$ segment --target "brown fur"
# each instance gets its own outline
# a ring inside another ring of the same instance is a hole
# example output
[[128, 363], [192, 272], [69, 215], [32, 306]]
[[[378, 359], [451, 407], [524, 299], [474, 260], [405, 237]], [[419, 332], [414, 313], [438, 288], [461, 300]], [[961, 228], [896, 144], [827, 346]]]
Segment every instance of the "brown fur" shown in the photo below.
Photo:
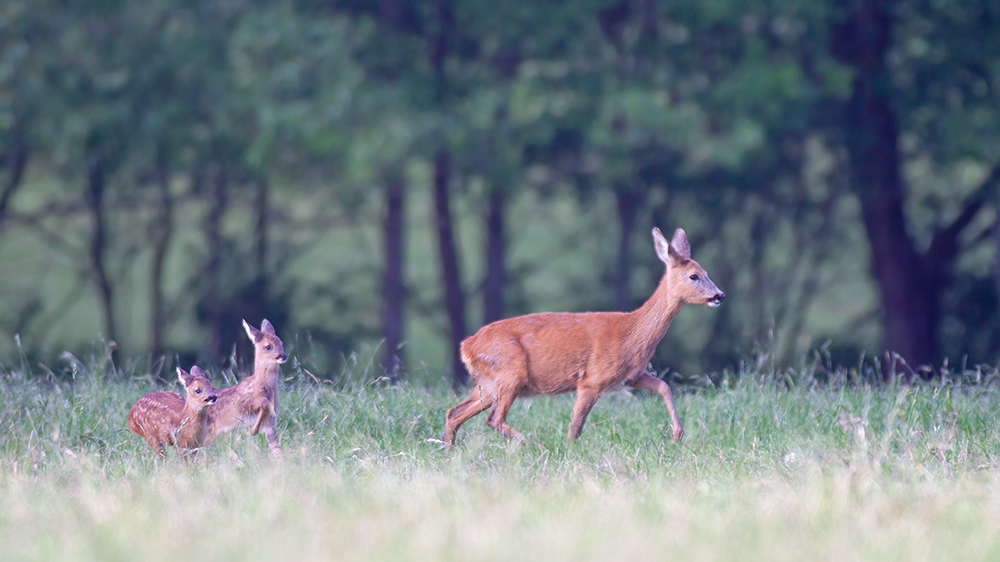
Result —
[[680, 441], [684, 431], [674, 407], [669, 386], [649, 371], [649, 361], [657, 345], [685, 303], [719, 305], [725, 297], [698, 263], [690, 258], [690, 246], [683, 229], [678, 229], [669, 243], [655, 227], [653, 236], [657, 254], [667, 267], [656, 290], [646, 303], [633, 312], [539, 313], [496, 321], [483, 327], [461, 343], [461, 357], [474, 380], [472, 391], [465, 400], [447, 411], [444, 440], [449, 445], [454, 444], [457, 430], [468, 419], [489, 408], [487, 424], [508, 438], [524, 439], [505, 419], [511, 404], [518, 397], [576, 391], [577, 397], [568, 436], [570, 442], [579, 437], [589, 411], [603, 393], [624, 385], [658, 392], [665, 402], [672, 420], [674, 441]]
[[271, 451], [278, 456], [282, 455], [276, 429], [276, 424], [278, 409], [278, 382], [280, 367], [287, 359], [281, 341], [275, 334], [273, 326], [265, 318], [259, 331], [244, 321], [244, 327], [255, 348], [254, 373], [233, 386], [217, 390], [219, 404], [209, 413], [210, 438], [209, 442], [213, 441], [218, 435], [229, 432], [243, 424], [251, 426], [250, 433], [254, 435], [263, 430]]
[[128, 425], [131, 430], [145, 439], [150, 446], [161, 458], [165, 456], [164, 449], [166, 445], [176, 445], [186, 458], [188, 450], [195, 450], [206, 444], [208, 436], [207, 415], [210, 406], [216, 403], [217, 395], [212, 384], [199, 367], [193, 366], [190, 373], [178, 368], [178, 378], [185, 387], [186, 399], [176, 392], [168, 391], [160, 391], [144, 395], [131, 407], [128, 418]]

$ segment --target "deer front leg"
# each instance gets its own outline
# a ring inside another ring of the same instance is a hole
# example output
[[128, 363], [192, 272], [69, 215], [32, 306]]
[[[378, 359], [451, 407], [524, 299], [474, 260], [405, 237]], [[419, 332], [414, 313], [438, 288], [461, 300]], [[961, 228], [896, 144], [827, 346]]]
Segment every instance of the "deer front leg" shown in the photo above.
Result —
[[262, 399], [254, 408], [257, 412], [257, 416], [255, 421], [251, 428], [250, 434], [254, 436], [258, 434], [262, 423], [271, 411], [269, 401], [266, 399]]
[[265, 397], [260, 397], [251, 404], [247, 410], [251, 413], [256, 412], [257, 416], [255, 421], [251, 428], [250, 435], [257, 435], [263, 422], [269, 418], [276, 419], [277, 415], [276, 406], [275, 402]]
[[148, 442], [152, 448], [157, 456], [161, 459], [165, 459], [165, 447], [164, 443], [152, 440]]
[[673, 441], [677, 442], [681, 441], [684, 431], [680, 420], [677, 414], [673, 403], [671, 391], [667, 383], [660, 379], [651, 375], [647, 372], [643, 372], [634, 379], [627, 383], [630, 387], [654, 391], [661, 395], [666, 405], [672, 421], [673, 431]]
[[567, 441], [570, 443], [579, 438], [583, 428], [587, 416], [601, 394], [597, 390], [586, 388], [578, 388], [577, 393], [577, 397], [574, 405], [572, 421], [569, 430]]

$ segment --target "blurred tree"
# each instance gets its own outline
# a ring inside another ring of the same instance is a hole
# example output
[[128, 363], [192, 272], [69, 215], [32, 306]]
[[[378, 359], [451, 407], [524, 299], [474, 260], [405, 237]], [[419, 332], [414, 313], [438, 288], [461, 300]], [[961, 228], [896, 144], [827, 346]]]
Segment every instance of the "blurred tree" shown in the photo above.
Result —
[[[383, 369], [395, 380], [403, 360], [404, 323], [441, 327], [456, 385], [465, 377], [456, 349], [467, 330], [467, 299], [482, 298], [482, 321], [542, 309], [634, 308], [663, 273], [644, 234], [650, 226], [686, 228], [698, 257], [732, 298], [710, 317], [695, 311], [676, 320], [684, 338], [667, 338], [658, 358], [673, 369], [721, 368], [757, 347], [787, 359], [828, 334], [847, 356], [875, 348], [883, 318], [885, 345], [914, 364], [965, 355], [978, 362], [1000, 353], [996, 204], [998, 128], [996, 3], [848, 0], [835, 2], [598, 0], [556, 4], [470, 0], [291, 0], [267, 4], [228, 0], [76, 2], [9, 0], [0, 10], [0, 252], [26, 267], [6, 269], [0, 322], [37, 346], [62, 344], [82, 319], [100, 318], [105, 336], [132, 350], [146, 342], [154, 359], [177, 350], [221, 359], [241, 336], [240, 317], [262, 317], [309, 335], [328, 356], [348, 355], [362, 344], [384, 338]], [[482, 235], [475, 281], [463, 275], [460, 238], [478, 226]], [[403, 248], [438, 254], [438, 283], [424, 282], [424, 258], [407, 265]], [[871, 276], [857, 267], [871, 247]], [[148, 325], [147, 342], [132, 326]]]
[[36, 102], [31, 90], [36, 86], [28, 79], [38, 68], [38, 55], [28, 46], [27, 37], [40, 33], [39, 26], [26, 12], [27, 8], [22, 2], [12, 2], [0, 16], [0, 93], [0, 138], [0, 171], [4, 180], [0, 187], [0, 224], [1, 228], [14, 196], [22, 185], [29, 154], [28, 125], [36, 108]]
[[[465, 298], [451, 207], [451, 195], [453, 175], [451, 151], [447, 144], [447, 130], [439, 130], [436, 135], [432, 163], [433, 170], [432, 183], [435, 225], [437, 234], [444, 304], [449, 326], [451, 367], [454, 388], [459, 388], [467, 382], [468, 374], [460, 357], [460, 343], [467, 336]], [[433, 102], [438, 111], [444, 112], [454, 100], [446, 65], [452, 54], [452, 43], [456, 40], [457, 32], [452, 0], [433, 0], [433, 22], [428, 40], [428, 61], [431, 67]]]
[[[951, 280], [955, 262], [963, 251], [962, 235], [973, 226], [1000, 183], [1000, 164], [961, 204], [953, 220], [932, 225], [930, 241], [922, 251], [912, 236], [906, 215], [907, 183], [903, 176], [903, 159], [900, 154], [901, 129], [897, 115], [898, 110], [926, 112], [938, 102], [932, 97], [901, 104], [892, 73], [904, 65], [889, 66], [889, 55], [897, 28], [896, 20], [910, 11], [935, 13], [950, 33], [941, 37], [941, 48], [960, 72], [949, 72], [939, 66], [936, 73], [922, 73], [922, 93], [933, 95], [934, 83], [947, 78], [957, 79], [949, 89], [980, 82], [986, 85], [996, 80], [988, 68], [980, 64], [979, 52], [972, 60], [965, 58], [979, 45], [992, 44], [986, 37], [994, 36], [1000, 23], [998, 9], [986, 2], [978, 6], [895, 4], [879, 0], [850, 0], [843, 2], [843, 16], [831, 28], [833, 54], [856, 69], [852, 96], [846, 107], [844, 134], [854, 180], [853, 187], [861, 203], [863, 220], [872, 250], [872, 270], [880, 288], [886, 349], [899, 354], [913, 366], [935, 364], [942, 359], [939, 331], [942, 323], [942, 295]], [[902, 34], [901, 40], [927, 41], [925, 37]], [[905, 115], [904, 122], [917, 116]]]
[[384, 370], [392, 382], [397, 382], [404, 362], [402, 346], [404, 339], [404, 310], [405, 286], [403, 277], [404, 263], [404, 252], [403, 235], [405, 228], [405, 184], [402, 177], [388, 178], [384, 191], [383, 237], [385, 266], [384, 266], [382, 292], [383, 304], [383, 317], [382, 332], [386, 347], [382, 362]]
[[[401, 171], [395, 171], [385, 174], [382, 230], [384, 259], [382, 285], [382, 335], [385, 347], [382, 359], [382, 368], [392, 383], [396, 383], [405, 369], [405, 356], [403, 346], [405, 335], [405, 248], [404, 241], [406, 180]], [[379, 0], [377, 8], [377, 21], [385, 36], [393, 38], [385, 42], [400, 48], [408, 31], [412, 33], [412, 7], [409, 2], [401, 0]], [[397, 82], [404, 69], [396, 63], [391, 70], [385, 73], [387, 82]], [[382, 69], [388, 68], [383, 62]]]

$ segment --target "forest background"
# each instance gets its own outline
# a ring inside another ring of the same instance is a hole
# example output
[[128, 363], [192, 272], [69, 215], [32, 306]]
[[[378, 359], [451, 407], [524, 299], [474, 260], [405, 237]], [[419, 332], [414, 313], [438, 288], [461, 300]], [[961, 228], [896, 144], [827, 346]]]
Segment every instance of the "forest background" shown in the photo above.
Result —
[[662, 273], [648, 231], [686, 228], [696, 258], [730, 297], [719, 310], [692, 306], [678, 317], [653, 361], [676, 379], [725, 371], [756, 352], [786, 365], [817, 349], [832, 362], [851, 365], [866, 357], [913, 366], [1000, 362], [1000, 5], [992, 1], [586, 0], [559, 3], [467, 0], [80, 0], [6, 0], [0, 12], [0, 362], [23, 360], [58, 373], [71, 367], [64, 354], [112, 353], [118, 365], [167, 374], [172, 366], [250, 355], [239, 320], [271, 319], [298, 365], [322, 378], [336, 378], [344, 362], [372, 360], [376, 375], [460, 384], [466, 376], [455, 350], [457, 342], [491, 320], [535, 311], [629, 310], [644, 302]]

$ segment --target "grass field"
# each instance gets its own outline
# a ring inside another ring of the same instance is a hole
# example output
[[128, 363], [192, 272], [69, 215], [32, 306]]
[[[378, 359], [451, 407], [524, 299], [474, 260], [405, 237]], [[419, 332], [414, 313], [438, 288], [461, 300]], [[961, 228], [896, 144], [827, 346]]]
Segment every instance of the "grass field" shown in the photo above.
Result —
[[335, 388], [286, 369], [279, 426], [286, 455], [281, 461], [270, 457], [262, 436], [233, 435], [215, 443], [194, 465], [155, 460], [147, 445], [124, 426], [128, 408], [139, 395], [165, 386], [127, 375], [110, 383], [97, 366], [81, 366], [72, 379], [59, 382], [5, 368], [0, 383], [0, 553], [3, 560], [295, 560], [1000, 560], [1000, 433], [996, 422], [998, 397], [995, 372], [966, 377], [951, 384], [873, 387], [836, 376], [825, 383], [769, 372], [759, 365], [745, 367], [735, 382], [718, 387], [682, 387], [676, 400], [687, 434], [682, 445], [669, 442], [669, 418], [658, 395], [622, 391], [603, 397], [592, 413], [579, 443], [564, 444], [573, 396], [543, 397], [516, 402], [508, 421], [534, 439], [530, 447], [507, 443], [478, 417], [463, 426], [456, 451], [441, 450], [444, 411], [459, 399], [446, 387], [347, 382]]

